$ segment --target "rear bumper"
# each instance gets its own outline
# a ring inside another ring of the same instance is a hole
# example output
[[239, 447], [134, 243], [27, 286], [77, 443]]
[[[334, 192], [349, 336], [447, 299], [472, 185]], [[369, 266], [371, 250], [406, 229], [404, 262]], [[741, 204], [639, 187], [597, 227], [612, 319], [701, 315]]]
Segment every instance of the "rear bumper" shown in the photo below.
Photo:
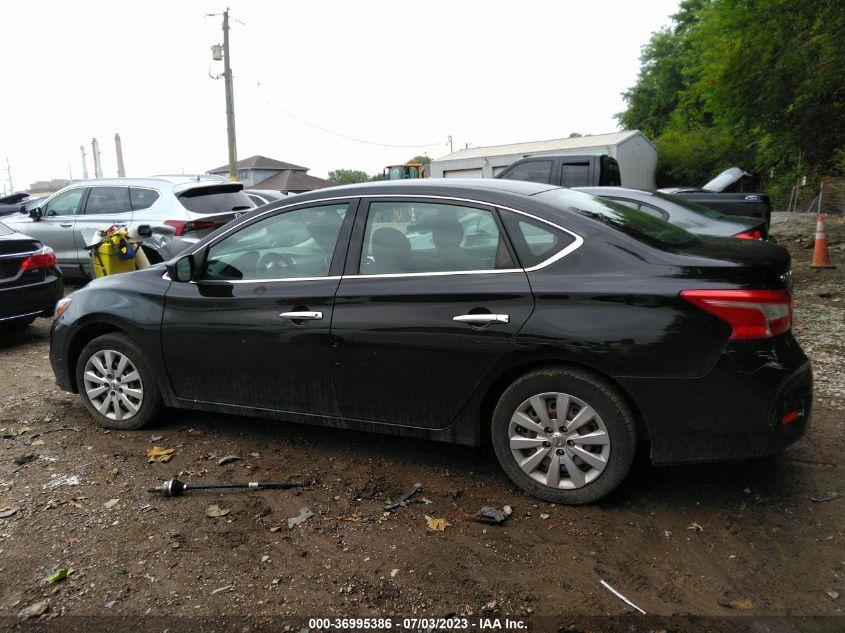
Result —
[[56, 303], [62, 295], [63, 289], [63, 280], [58, 270], [49, 269], [44, 280], [19, 286], [0, 287], [0, 322], [13, 319], [34, 316], [52, 316]]
[[761, 457], [779, 452], [800, 438], [810, 424], [813, 387], [810, 363], [790, 332], [770, 340], [731, 342], [711, 371], [701, 377], [690, 379], [620, 379], [620, 383], [628, 392], [639, 409], [649, 434], [653, 462], [660, 464], [715, 461]]

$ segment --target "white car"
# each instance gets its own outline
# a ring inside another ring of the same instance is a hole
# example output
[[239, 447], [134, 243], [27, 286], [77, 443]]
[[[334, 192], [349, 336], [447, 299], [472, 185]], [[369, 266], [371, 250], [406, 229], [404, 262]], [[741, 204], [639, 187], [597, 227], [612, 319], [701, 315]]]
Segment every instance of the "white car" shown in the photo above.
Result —
[[38, 240], [55, 251], [59, 267], [64, 274], [71, 277], [91, 277], [90, 254], [86, 249], [96, 232], [112, 225], [125, 225], [132, 235], [140, 227], [146, 225], [153, 229], [164, 226], [172, 227], [176, 236], [189, 241], [197, 240], [256, 206], [244, 193], [243, 184], [184, 176], [158, 176], [149, 178], [124, 178], [100, 179], [76, 182], [55, 193], [26, 214], [3, 218], [5, 224]]

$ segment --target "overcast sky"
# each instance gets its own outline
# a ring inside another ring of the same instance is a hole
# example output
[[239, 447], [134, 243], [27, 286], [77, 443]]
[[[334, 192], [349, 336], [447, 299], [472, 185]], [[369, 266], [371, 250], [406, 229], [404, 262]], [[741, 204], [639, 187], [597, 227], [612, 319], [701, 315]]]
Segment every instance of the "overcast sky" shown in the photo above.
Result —
[[[567, 137], [571, 132], [598, 134], [617, 130], [613, 114], [625, 108], [620, 93], [636, 81], [640, 51], [652, 32], [667, 24], [678, 0], [427, 0], [423, 2], [324, 0], [230, 0], [231, 46], [239, 159], [258, 154], [309, 167], [312, 175], [325, 177], [330, 169], [345, 168], [380, 173], [384, 166], [424, 153], [434, 158], [449, 154], [448, 135], [456, 148]], [[10, 162], [16, 191], [36, 180], [82, 176], [79, 146], [84, 144], [92, 177], [91, 138], [100, 140], [104, 176], [116, 176], [115, 131], [122, 137], [127, 176], [205, 171], [227, 163], [224, 85], [208, 77], [222, 72], [222, 63], [211, 60], [210, 45], [222, 42], [221, 16], [224, 2], [79, 1], [11, 0], [3, 2], [3, 97], [0, 101], [0, 159], [7, 191], [6, 156]], [[369, 143], [358, 142], [322, 131], [314, 125]]]

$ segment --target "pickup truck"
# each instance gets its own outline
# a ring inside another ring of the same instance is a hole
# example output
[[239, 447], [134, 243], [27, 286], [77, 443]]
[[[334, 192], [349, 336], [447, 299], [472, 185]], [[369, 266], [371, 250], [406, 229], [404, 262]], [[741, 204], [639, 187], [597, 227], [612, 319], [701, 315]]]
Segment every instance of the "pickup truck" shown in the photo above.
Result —
[[726, 215], [751, 217], [765, 220], [768, 227], [771, 219], [771, 203], [768, 195], [760, 193], [743, 193], [738, 191], [744, 179], [751, 175], [737, 167], [733, 167], [724, 171], [700, 188], [676, 187], [658, 189], [659, 192], [681, 197]]
[[555, 185], [565, 187], [607, 186], [621, 186], [620, 167], [615, 159], [606, 155], [538, 155], [517, 160], [496, 176], [496, 178], [528, 181]]

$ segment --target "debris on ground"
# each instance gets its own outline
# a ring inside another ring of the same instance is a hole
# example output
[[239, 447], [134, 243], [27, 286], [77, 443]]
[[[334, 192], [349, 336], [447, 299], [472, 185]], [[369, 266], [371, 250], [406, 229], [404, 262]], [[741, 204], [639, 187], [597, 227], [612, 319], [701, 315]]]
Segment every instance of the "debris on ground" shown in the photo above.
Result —
[[313, 512], [307, 507], [304, 507], [299, 509], [298, 516], [287, 519], [288, 528], [291, 529], [296, 526], [304, 522], [313, 516]]
[[165, 437], [162, 435], [154, 435], [150, 437], [149, 442], [153, 444], [154, 444], [161, 441]]
[[600, 583], [603, 586], [620, 599], [643, 615], [646, 615], [646, 612], [631, 601], [622, 594], [615, 589], [605, 581], [601, 579]]
[[231, 510], [227, 509], [220, 508], [218, 504], [214, 504], [208, 506], [205, 510], [206, 516], [211, 517], [221, 517], [229, 514]]
[[722, 606], [732, 609], [739, 610], [751, 610], [755, 608], [754, 602], [751, 599], [746, 598], [742, 599], [738, 599], [727, 601], [719, 601], [718, 603]]
[[106, 509], [110, 509], [117, 505], [119, 503], [119, 499], [115, 498], [112, 498], [103, 504], [103, 505]]
[[450, 527], [452, 525], [446, 519], [442, 518], [436, 518], [425, 514], [426, 523], [427, 521], [428, 528], [434, 531], [445, 531], [446, 527]]
[[73, 568], [70, 567], [66, 568], [61, 568], [57, 570], [52, 574], [44, 578], [44, 581], [49, 584], [52, 584], [61, 581], [65, 579], [77, 571]]
[[0, 508], [0, 519], [4, 518], [8, 518], [14, 515], [19, 511], [17, 507], [4, 506]]
[[161, 463], [168, 462], [172, 457], [176, 449], [160, 447], [156, 445], [146, 451], [149, 463]]
[[75, 475], [63, 475], [59, 476], [57, 475], [53, 475], [51, 481], [45, 486], [50, 488], [54, 488], [62, 486], [76, 486], [80, 484], [79, 477]]
[[190, 436], [195, 438], [199, 438], [204, 436], [204, 432], [202, 430], [194, 428], [188, 428], [187, 432]]
[[832, 590], [826, 592], [829, 597], [834, 600], [838, 600], [840, 596], [839, 592]]
[[828, 501], [833, 500], [840, 497], [845, 496], [845, 493], [838, 491], [829, 491], [818, 493], [810, 498], [814, 502], [824, 502]]
[[21, 466], [34, 461], [38, 457], [34, 454], [25, 454], [14, 458], [14, 464]]
[[48, 601], [44, 600], [33, 604], [19, 612], [19, 619], [25, 620], [41, 616], [49, 609], [49, 605]]
[[218, 460], [217, 465], [223, 465], [236, 461], [242, 460], [241, 456], [235, 455], [230, 455], [222, 457]]
[[385, 504], [385, 511], [392, 511], [399, 507], [406, 507], [412, 497], [423, 490], [423, 485], [420, 483], [415, 483], [412, 489], [397, 502]]
[[703, 532], [704, 528], [699, 524], [697, 522], [693, 522], [685, 529], [690, 530], [697, 532]]
[[464, 512], [458, 512], [458, 520], [476, 522], [484, 524], [499, 524], [504, 522], [512, 514], [513, 510], [511, 506], [506, 505], [501, 509], [491, 506], [483, 506], [479, 511], [472, 515]]
[[233, 585], [227, 585], [218, 588], [212, 591], [211, 594], [212, 595], [231, 589], [235, 586]]
[[400, 572], [400, 569], [396, 568], [392, 569], [392, 570], [390, 574], [391, 578], [395, 578]]

